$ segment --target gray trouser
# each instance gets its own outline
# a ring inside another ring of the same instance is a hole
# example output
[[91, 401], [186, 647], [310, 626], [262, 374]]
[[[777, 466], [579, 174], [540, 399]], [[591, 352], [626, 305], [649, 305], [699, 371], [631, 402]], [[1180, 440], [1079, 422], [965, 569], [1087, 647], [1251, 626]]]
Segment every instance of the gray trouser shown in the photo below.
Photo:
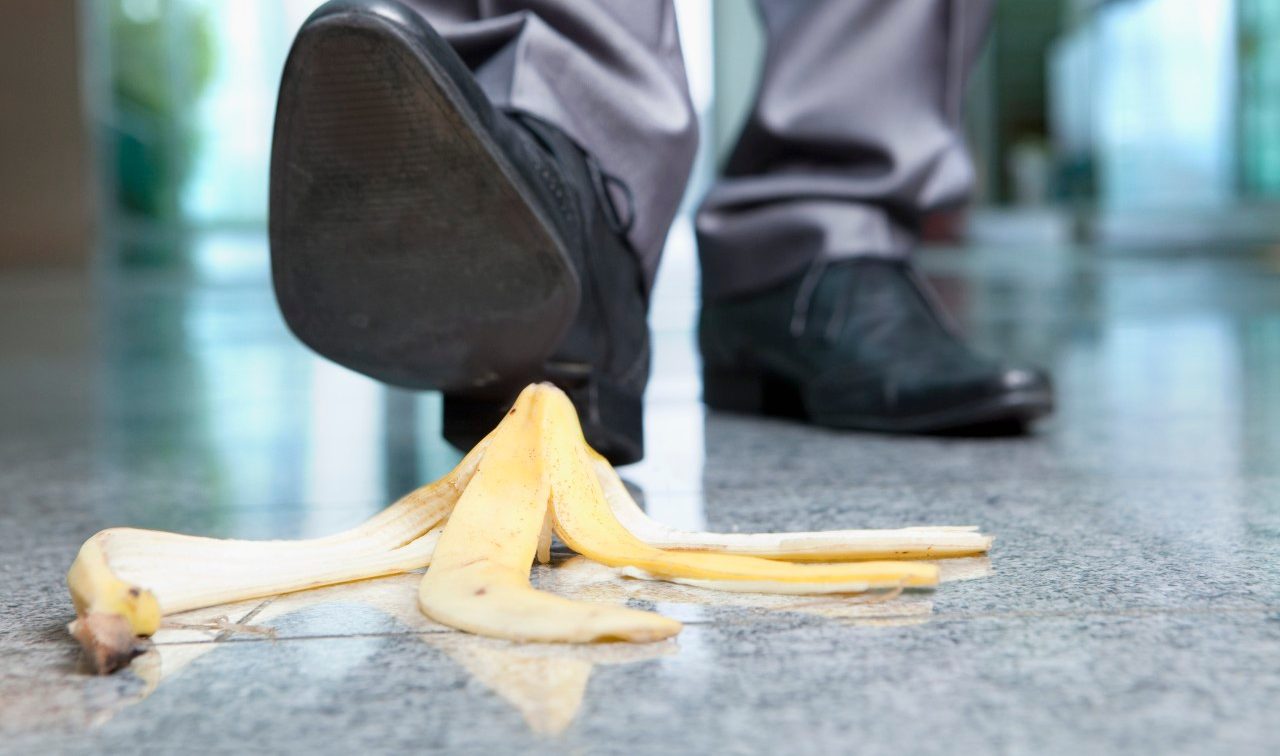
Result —
[[[964, 200], [975, 179], [959, 126], [965, 77], [985, 37], [993, 0], [758, 0], [766, 31], [767, 49], [758, 96], [720, 183], [709, 192], [697, 219], [705, 298], [724, 298], [757, 291], [803, 271], [818, 260], [861, 255], [903, 255], [912, 247], [924, 212]], [[636, 221], [630, 239], [651, 278], [691, 168], [698, 138], [670, 0], [412, 0], [414, 4], [460, 52], [496, 104], [533, 113], [563, 128], [632, 189]]]

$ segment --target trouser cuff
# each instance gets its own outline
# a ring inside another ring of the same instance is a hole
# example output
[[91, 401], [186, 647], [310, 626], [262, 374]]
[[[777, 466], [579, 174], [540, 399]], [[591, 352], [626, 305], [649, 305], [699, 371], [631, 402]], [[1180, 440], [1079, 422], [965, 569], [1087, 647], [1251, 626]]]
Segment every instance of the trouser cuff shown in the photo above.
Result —
[[849, 201], [804, 199], [736, 207], [704, 206], [696, 222], [702, 275], [703, 301], [723, 300], [760, 292], [802, 274], [819, 259], [836, 260], [859, 256], [904, 257], [917, 243], [917, 234], [891, 218], [883, 208]]

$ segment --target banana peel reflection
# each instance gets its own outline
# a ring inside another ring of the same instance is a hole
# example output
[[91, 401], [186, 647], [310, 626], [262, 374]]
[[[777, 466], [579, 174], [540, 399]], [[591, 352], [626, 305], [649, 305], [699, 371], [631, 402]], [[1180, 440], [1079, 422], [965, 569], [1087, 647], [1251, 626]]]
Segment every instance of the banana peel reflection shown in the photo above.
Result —
[[[411, 573], [278, 596], [270, 599], [196, 610], [168, 619], [153, 638], [149, 649], [131, 662], [130, 670], [143, 681], [143, 688], [127, 700], [94, 716], [94, 724], [102, 724], [124, 709], [148, 697], [206, 655], [243, 642], [269, 642], [268, 637], [285, 640], [350, 634], [350, 616], [365, 608], [383, 619], [367, 630], [382, 629], [380, 636], [417, 640], [440, 652], [519, 713], [532, 732], [555, 736], [571, 725], [580, 710], [591, 674], [597, 665], [623, 665], [674, 655], [679, 648], [672, 642], [582, 645], [516, 643], [449, 630], [422, 615], [413, 596], [422, 575]], [[238, 628], [227, 632], [212, 627], [220, 617], [235, 617]], [[243, 631], [243, 627], [275, 629], [274, 635]], [[208, 630], [193, 629], [208, 624]]]
[[[133, 660], [129, 670], [143, 682], [141, 688], [126, 698], [91, 712], [90, 723], [99, 725], [160, 690], [165, 683], [182, 675], [197, 659], [243, 642], [259, 643], [334, 636], [413, 638], [439, 651], [519, 714], [533, 733], [554, 736], [571, 726], [581, 708], [591, 673], [597, 665], [624, 665], [677, 655], [679, 647], [671, 641], [640, 644], [521, 644], [451, 631], [420, 614], [414, 594], [422, 575], [409, 573], [190, 611], [165, 619], [147, 651]], [[618, 605], [641, 603], [673, 611], [736, 608], [756, 612], [801, 614], [868, 627], [915, 625], [928, 621], [934, 606], [925, 594], [905, 594], [883, 602], [853, 602], [842, 598], [730, 593], [665, 582], [639, 581], [583, 557], [573, 556], [533, 570], [533, 585], [576, 600]], [[983, 577], [991, 571], [987, 558], [942, 561], [942, 582]], [[197, 675], [218, 673], [215, 666], [194, 670]]]

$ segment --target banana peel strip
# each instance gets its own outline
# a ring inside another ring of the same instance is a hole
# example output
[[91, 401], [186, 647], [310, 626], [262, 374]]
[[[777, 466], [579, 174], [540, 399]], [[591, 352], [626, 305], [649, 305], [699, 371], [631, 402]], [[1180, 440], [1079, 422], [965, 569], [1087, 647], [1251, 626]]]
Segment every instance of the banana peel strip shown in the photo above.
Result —
[[680, 531], [651, 519], [636, 502], [617, 473], [604, 457], [588, 448], [590, 461], [613, 515], [630, 532], [648, 545], [667, 550], [687, 550], [717, 552], [801, 562], [830, 562], [887, 559], [897, 560], [954, 558], [980, 555], [989, 551], [994, 538], [979, 532], [976, 526], [929, 526], [892, 529], [872, 529], [782, 533], [721, 533]]
[[411, 493], [356, 528], [328, 537], [296, 541], [225, 540], [125, 528], [103, 530], [85, 542], [67, 576], [78, 619], [69, 626], [98, 672], [107, 673], [126, 665], [136, 652], [137, 638], [155, 633], [164, 614], [430, 567], [419, 588], [419, 605], [427, 616], [462, 630], [514, 640], [581, 642], [600, 640], [646, 641], [679, 633], [680, 623], [652, 613], [565, 599], [531, 588], [528, 577], [533, 560], [548, 562], [552, 531], [577, 552], [629, 575], [725, 590], [782, 593], [847, 593], [936, 585], [938, 568], [921, 562], [852, 560], [937, 558], [985, 553], [991, 540], [972, 528], [917, 528], [788, 534], [722, 534], [681, 532], [652, 521], [640, 510], [611, 466], [585, 444], [574, 408], [563, 393], [548, 384], [527, 387], [503, 421], [446, 476]]
[[193, 609], [410, 571], [430, 563], [441, 526], [479, 465], [488, 443], [487, 437], [465, 456], [453, 470], [435, 482], [415, 490], [353, 529], [319, 539], [254, 541], [210, 538], [131, 528], [111, 528], [93, 535], [81, 548], [68, 573], [67, 581], [77, 618], [68, 628], [85, 649], [92, 667], [104, 674], [126, 665], [139, 652], [136, 637], [148, 637], [158, 631], [163, 616]]
[[551, 509], [556, 533], [572, 550], [610, 567], [631, 568], [657, 578], [753, 584], [752, 590], [768, 592], [775, 587], [788, 593], [799, 585], [810, 586], [810, 592], [853, 593], [875, 588], [932, 586], [938, 583], [937, 566], [916, 562], [864, 562], [797, 564], [737, 554], [665, 550], [644, 543], [621, 524], [606, 501], [600, 483], [589, 463], [588, 448], [567, 395], [546, 387], [530, 387], [540, 391], [548, 410], [541, 441], [551, 483], [552, 503]]

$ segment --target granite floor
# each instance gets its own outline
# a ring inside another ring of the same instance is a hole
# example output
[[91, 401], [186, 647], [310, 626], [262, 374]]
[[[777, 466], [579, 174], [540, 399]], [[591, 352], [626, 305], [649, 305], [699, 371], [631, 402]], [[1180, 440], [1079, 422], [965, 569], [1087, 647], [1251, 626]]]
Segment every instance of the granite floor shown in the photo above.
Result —
[[688, 623], [675, 643], [587, 647], [523, 646], [466, 636], [429, 622], [414, 609], [413, 574], [195, 612], [157, 634], [153, 649], [112, 678], [88, 676], [64, 625], [73, 615], [62, 578], [80, 542], [100, 528], [124, 524], [222, 536], [262, 538], [320, 535], [355, 524], [399, 494], [448, 470], [460, 455], [439, 439], [439, 397], [389, 390], [311, 356], [287, 335], [271, 299], [260, 236], [227, 233], [189, 240], [187, 265], [0, 275], [0, 683], [0, 752], [197, 751], [640, 753], [1275, 753], [1280, 746], [1280, 346], [1280, 250], [1209, 249], [1149, 255], [1063, 249], [937, 250], [923, 260], [963, 325], [986, 347], [1050, 366], [1061, 390], [1059, 413], [1023, 438], [912, 438], [826, 432], [786, 422], [707, 413], [701, 405], [689, 325], [695, 309], [691, 257], [673, 254], [655, 303], [656, 365], [647, 412], [649, 457], [624, 471], [656, 518], [678, 526], [734, 530], [976, 523], [999, 537], [990, 559], [958, 560], [938, 589], [879, 602], [733, 595], [623, 580], [587, 561], [566, 556], [537, 583], [562, 594], [656, 609]]

